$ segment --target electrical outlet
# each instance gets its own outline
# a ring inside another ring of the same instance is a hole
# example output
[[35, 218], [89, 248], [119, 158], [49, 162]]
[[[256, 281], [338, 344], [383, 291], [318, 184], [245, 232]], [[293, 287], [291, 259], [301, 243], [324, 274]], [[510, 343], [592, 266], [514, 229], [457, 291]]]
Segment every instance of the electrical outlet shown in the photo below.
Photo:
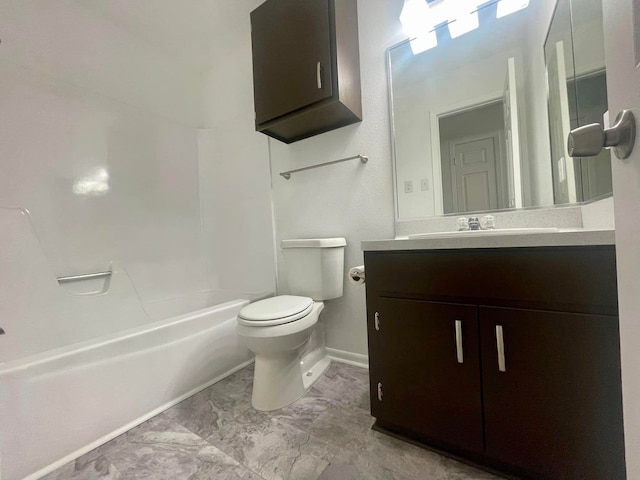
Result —
[[408, 180], [404, 182], [404, 193], [408, 194], [413, 192], [413, 184], [411, 180]]
[[428, 178], [425, 178], [421, 179], [421, 189], [422, 191], [426, 191], [429, 190], [429, 180]]

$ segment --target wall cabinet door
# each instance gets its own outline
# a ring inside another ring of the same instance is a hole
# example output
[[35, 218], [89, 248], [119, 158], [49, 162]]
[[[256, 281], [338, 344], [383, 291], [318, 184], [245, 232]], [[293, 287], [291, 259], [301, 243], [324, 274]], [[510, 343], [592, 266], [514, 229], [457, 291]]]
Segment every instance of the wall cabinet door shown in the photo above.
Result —
[[486, 455], [533, 473], [536, 479], [625, 479], [618, 323], [617, 317], [486, 307], [479, 307], [483, 378]]
[[315, 135], [361, 121], [362, 113], [360, 78], [357, 0], [267, 0], [251, 12], [254, 91], [256, 130], [286, 143], [291, 143]]
[[407, 429], [439, 444], [476, 452], [483, 451], [482, 413], [477, 312], [476, 306], [397, 299], [380, 297], [375, 300], [377, 312], [370, 312], [369, 322], [370, 368], [372, 413], [383, 426]]
[[254, 86], [256, 123], [261, 124], [332, 96], [332, 66], [329, 0], [272, 0], [265, 3], [251, 13]]

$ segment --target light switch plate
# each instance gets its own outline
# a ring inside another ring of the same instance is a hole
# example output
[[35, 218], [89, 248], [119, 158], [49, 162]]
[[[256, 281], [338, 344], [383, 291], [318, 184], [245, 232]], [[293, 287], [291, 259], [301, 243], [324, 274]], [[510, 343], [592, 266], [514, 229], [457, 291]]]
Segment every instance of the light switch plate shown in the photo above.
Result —
[[428, 178], [425, 178], [421, 179], [421, 189], [422, 191], [426, 191], [429, 190], [429, 180]]

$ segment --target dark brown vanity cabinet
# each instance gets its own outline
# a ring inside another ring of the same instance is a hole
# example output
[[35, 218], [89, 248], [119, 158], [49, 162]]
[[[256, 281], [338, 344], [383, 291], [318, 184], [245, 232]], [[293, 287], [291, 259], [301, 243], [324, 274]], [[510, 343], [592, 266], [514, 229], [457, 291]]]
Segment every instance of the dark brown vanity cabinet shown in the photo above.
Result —
[[399, 435], [462, 459], [522, 478], [535, 479], [625, 479], [615, 257], [613, 246], [466, 250], [364, 252], [367, 275], [367, 307], [372, 413], [376, 418], [376, 428]]
[[[486, 442], [486, 452], [491, 458], [514, 465], [545, 479], [623, 479], [624, 472], [618, 322], [616, 317], [487, 307], [480, 307], [479, 314], [481, 335], [483, 392]], [[496, 327], [501, 328], [504, 350], [504, 363], [498, 366], [498, 337]]]
[[251, 13], [254, 92], [256, 130], [287, 143], [291, 143], [317, 134], [357, 122], [362, 120], [357, 13], [357, 0], [268, 0]]
[[[453, 446], [481, 452], [483, 447], [482, 410], [478, 324], [475, 306], [429, 302], [389, 298], [380, 298], [378, 306], [378, 320], [374, 320], [370, 348], [377, 353], [370, 357], [372, 375], [375, 398], [372, 402], [372, 413], [378, 420], [391, 422], [398, 426], [413, 430]], [[425, 339], [428, 339], [429, 348], [425, 348]]]

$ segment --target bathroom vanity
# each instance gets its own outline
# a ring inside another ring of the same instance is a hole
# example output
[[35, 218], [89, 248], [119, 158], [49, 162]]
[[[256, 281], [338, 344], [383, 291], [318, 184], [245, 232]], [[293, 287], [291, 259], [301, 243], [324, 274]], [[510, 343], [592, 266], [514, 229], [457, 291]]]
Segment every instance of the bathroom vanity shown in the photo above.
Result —
[[446, 238], [362, 242], [365, 253], [367, 312], [372, 414], [377, 420], [374, 428], [410, 440], [471, 463], [521, 478], [540, 479], [625, 479], [614, 231], [584, 232], [578, 231], [497, 237]]

